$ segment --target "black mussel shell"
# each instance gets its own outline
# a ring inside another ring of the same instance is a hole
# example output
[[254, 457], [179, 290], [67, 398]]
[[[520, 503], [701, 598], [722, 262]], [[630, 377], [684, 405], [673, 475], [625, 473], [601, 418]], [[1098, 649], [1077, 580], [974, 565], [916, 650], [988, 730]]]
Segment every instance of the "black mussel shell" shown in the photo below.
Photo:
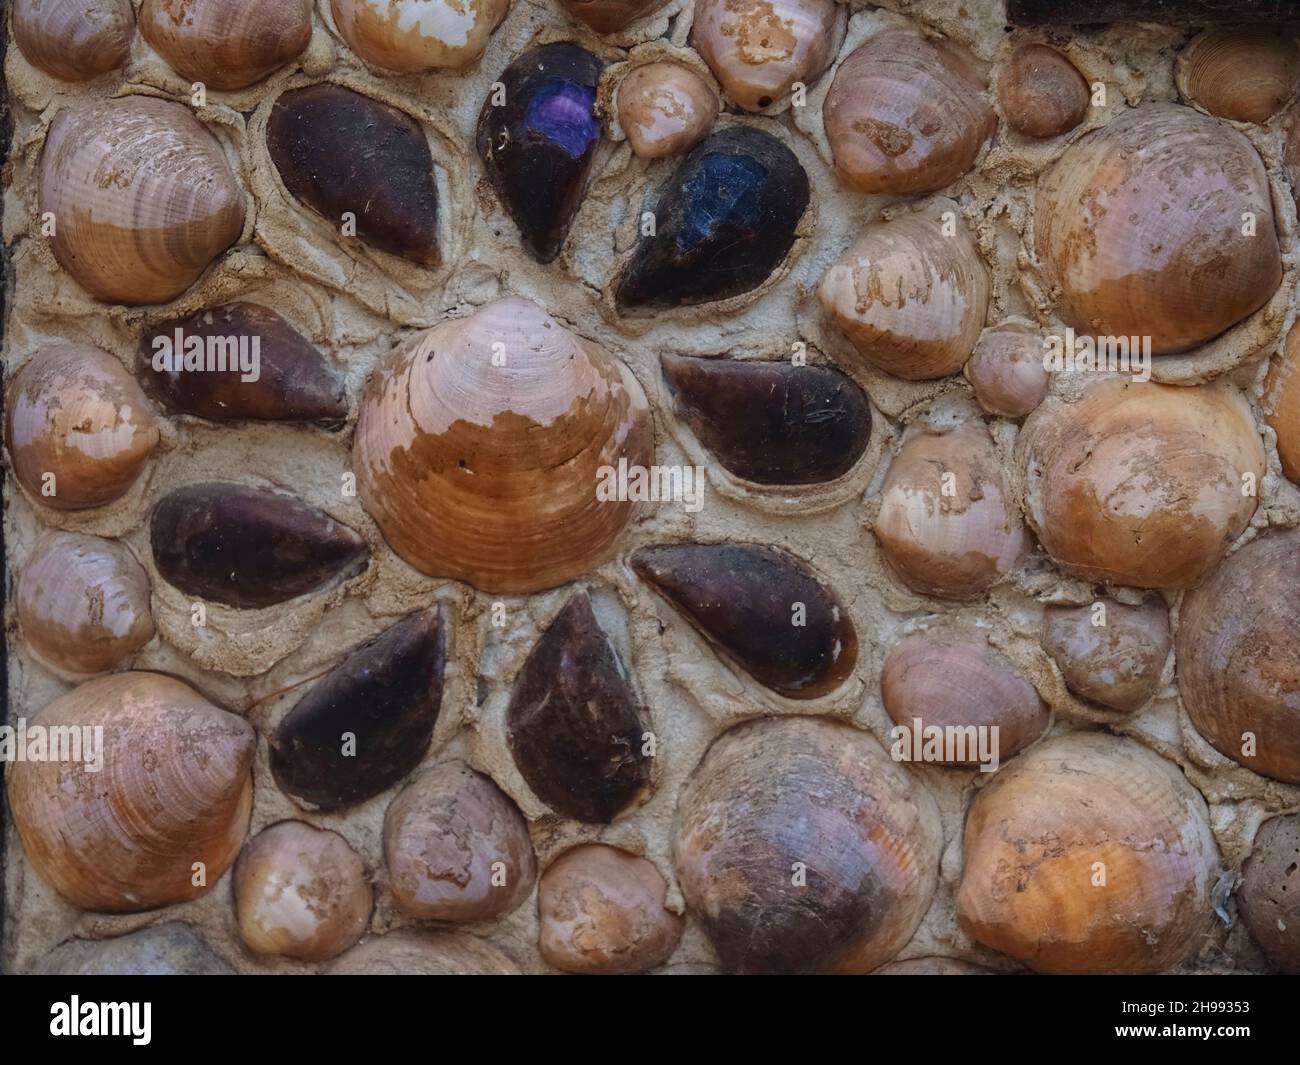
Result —
[[236, 608], [264, 608], [316, 590], [334, 580], [361, 571], [368, 558], [369, 550], [362, 536], [316, 509], [286, 495], [231, 483], [205, 482], [174, 489], [156, 504], [151, 518], [151, 546], [156, 567], [164, 579], [184, 593]]
[[727, 299], [758, 288], [782, 264], [795, 242], [797, 229], [810, 201], [810, 188], [807, 174], [792, 151], [773, 136], [745, 125], [716, 131], [690, 151], [661, 193], [655, 211], [655, 233], [643, 238], [615, 287], [615, 303], [621, 312], [633, 314]]
[[750, 545], [679, 544], [644, 548], [631, 557], [631, 567], [724, 653], [763, 685], [790, 699], [809, 699], [824, 695], [838, 687], [851, 674], [857, 659], [857, 635], [844, 607], [802, 564], [777, 551]]
[[427, 752], [441, 706], [447, 641], [440, 613], [436, 608], [407, 617], [352, 653], [304, 696], [283, 719], [270, 741], [272, 773], [282, 790], [305, 803], [326, 811], [365, 801], [399, 782], [420, 763]]
[[138, 348], [137, 375], [146, 393], [168, 411], [217, 421], [240, 420], [311, 422], [334, 428], [345, 422], [348, 408], [343, 383], [333, 374], [321, 352], [272, 309], [251, 303], [234, 303], [163, 324], [145, 333]]
[[643, 753], [646, 729], [639, 706], [613, 648], [595, 616], [588, 594], [582, 592], [572, 597], [533, 648], [517, 678], [507, 713], [508, 743], [521, 774], [538, 797], [563, 816], [587, 822], [603, 823], [611, 820], [645, 790], [650, 780], [650, 759]]
[[852, 468], [868, 447], [872, 424], [871, 407], [863, 391], [841, 371], [823, 366], [795, 366], [784, 362], [744, 361], [665, 355], [662, 359], [664, 375], [673, 396], [675, 411], [700, 441], [734, 476], [763, 485], [807, 485], [832, 481]]
[[267, 147], [283, 182], [291, 194], [341, 230], [347, 214], [355, 215], [356, 235], [370, 246], [428, 267], [440, 263], [437, 239], [438, 203], [432, 156], [426, 135], [420, 125], [405, 112], [338, 85], [324, 83], [286, 92], [274, 104], [267, 126]]
[[602, 127], [595, 113], [596, 89], [603, 65], [594, 55], [571, 43], [555, 43], [534, 48], [521, 55], [507, 67], [499, 80], [504, 89], [504, 102], [492, 92], [483, 107], [477, 127], [477, 147], [496, 195], [518, 227], [525, 250], [540, 262], [548, 263], [557, 257], [583, 198]]

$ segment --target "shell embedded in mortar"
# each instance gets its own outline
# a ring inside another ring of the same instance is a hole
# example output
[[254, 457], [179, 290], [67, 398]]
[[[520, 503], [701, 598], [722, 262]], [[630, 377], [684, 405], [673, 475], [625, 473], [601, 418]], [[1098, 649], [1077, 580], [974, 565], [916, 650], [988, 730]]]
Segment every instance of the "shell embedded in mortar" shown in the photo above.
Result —
[[14, 42], [28, 62], [50, 76], [67, 81], [86, 81], [123, 66], [129, 61], [136, 19], [129, 0], [13, 0], [11, 25]]
[[1067, 687], [1076, 695], [1109, 708], [1127, 712], [1141, 708], [1156, 692], [1172, 642], [1167, 607], [1158, 600], [1134, 606], [1109, 600], [1099, 600], [1086, 606], [1049, 606], [1044, 610], [1040, 633], [1041, 645], [1062, 672]]
[[617, 119], [635, 155], [650, 159], [680, 154], [692, 147], [710, 131], [716, 120], [720, 105], [716, 94], [699, 74], [683, 64], [670, 61], [656, 61], [636, 66], [624, 76], [617, 89]]
[[610, 34], [621, 30], [634, 21], [650, 15], [666, 5], [669, 0], [560, 0], [561, 5], [574, 17], [599, 34]]
[[1044, 361], [1045, 350], [1043, 336], [1030, 323], [1011, 320], [984, 330], [963, 370], [964, 375], [971, 384], [978, 402], [986, 412], [1008, 418], [1022, 418], [1038, 406], [1048, 394], [1050, 379]]
[[476, 0], [466, 3], [455, 0], [332, 0], [330, 5], [335, 25], [348, 46], [369, 64], [387, 71], [404, 74], [439, 69], [462, 71], [476, 63], [488, 45], [491, 35], [509, 11], [510, 0]]
[[367, 940], [336, 959], [324, 972], [329, 975], [451, 976], [462, 975], [520, 975], [520, 970], [512, 960], [487, 940], [464, 932], [439, 930], [423, 931], [403, 928]]
[[486, 592], [525, 593], [564, 584], [608, 559], [632, 513], [633, 501], [598, 497], [602, 479], [621, 464], [647, 466], [653, 461], [653, 433], [644, 393], [629, 370], [596, 345], [573, 334], [533, 302], [508, 297], [481, 308], [468, 318], [449, 320], [401, 345], [373, 372], [362, 401], [352, 450], [359, 498], [397, 555], [425, 574], [462, 580]]
[[233, 975], [233, 968], [187, 925], [179, 922], [166, 922], [107, 939], [70, 939], [41, 957], [30, 970], [32, 975], [117, 977], [128, 976]]
[[1091, 101], [1091, 90], [1083, 76], [1066, 57], [1055, 49], [1041, 43], [1029, 43], [1016, 48], [1004, 64], [998, 79], [998, 98], [1003, 113], [1009, 125], [1020, 134], [1037, 139], [1044, 139], [1059, 136], [1075, 128], [1084, 119]]
[[1300, 40], [1283, 29], [1268, 26], [1207, 29], [1191, 41], [1179, 56], [1175, 68], [1178, 85], [1184, 97], [1216, 116], [1243, 122], [1265, 123], [1295, 95], [1300, 83]]
[[1265, 421], [1275, 432], [1278, 455], [1283, 473], [1293, 482], [1300, 483], [1300, 374], [1295, 373], [1300, 364], [1300, 323], [1290, 329], [1281, 350], [1270, 364], [1259, 406]]
[[1300, 976], [1300, 814], [1293, 813], [1273, 817], [1263, 823], [1258, 829], [1248, 858], [1242, 868], [1242, 879], [1236, 893], [1238, 907], [1248, 932], [1277, 972]]

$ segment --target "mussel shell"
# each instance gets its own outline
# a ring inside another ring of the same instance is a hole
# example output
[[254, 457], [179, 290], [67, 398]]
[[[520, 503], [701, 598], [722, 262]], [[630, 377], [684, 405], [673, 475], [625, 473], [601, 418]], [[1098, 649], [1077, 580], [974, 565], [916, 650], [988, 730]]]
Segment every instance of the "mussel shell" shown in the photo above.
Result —
[[698, 358], [665, 354], [661, 361], [677, 414], [731, 475], [763, 485], [801, 485], [826, 483], [845, 474], [858, 462], [870, 442], [872, 419], [870, 404], [862, 390], [846, 375], [828, 366], [794, 366], [787, 363]]
[[504, 104], [495, 105], [495, 89], [484, 103], [477, 126], [477, 149], [497, 198], [518, 227], [524, 249], [539, 262], [548, 263], [557, 257], [583, 199], [602, 128], [595, 114], [596, 88], [604, 65], [587, 50], [568, 43], [555, 43], [531, 49], [514, 60], [497, 80], [505, 89]]
[[573, 596], [542, 635], [520, 670], [506, 714], [507, 739], [517, 767], [533, 792], [560, 815], [588, 822], [608, 822], [646, 790], [650, 783], [651, 763], [644, 751], [646, 724], [624, 668], [594, 614], [589, 596], [584, 592]]
[[366, 565], [370, 551], [361, 536], [314, 508], [278, 492], [221, 482], [204, 482], [177, 488], [157, 502], [151, 517], [150, 533], [154, 562], [161, 576], [182, 592], [235, 608], [254, 609], [270, 606], [317, 590], [332, 581], [353, 575]]
[[135, 94], [121, 99], [84, 101], [61, 110], [50, 125], [41, 156], [38, 195], [40, 212], [53, 215], [56, 227], [48, 245], [61, 266], [97, 300], [133, 305], [167, 302], [188, 289], [220, 254], [239, 239], [245, 223], [245, 200], [219, 142], [183, 104]]
[[[323, 354], [274, 310], [260, 305], [241, 302], [203, 311], [182, 319], [166, 322], [144, 333], [138, 350], [137, 375], [149, 396], [173, 414], [187, 414], [215, 421], [241, 420], [312, 422], [331, 428], [341, 426], [349, 411], [343, 384], [326, 363]], [[232, 369], [205, 372], [186, 368], [184, 348], [175, 344], [178, 330], [184, 338], [199, 338], [210, 351], [215, 338]], [[237, 366], [241, 343], [251, 352], [256, 343], [258, 379], [245, 382]], [[170, 352], [180, 369], [169, 369], [158, 358]]]
[[615, 302], [621, 313], [642, 314], [664, 309], [708, 303], [739, 296], [762, 285], [785, 260], [794, 245], [799, 225], [810, 202], [809, 178], [793, 151], [772, 135], [745, 125], [716, 131], [690, 151], [657, 198], [655, 235], [643, 237], [615, 285]]
[[432, 154], [427, 136], [417, 121], [405, 112], [339, 85], [323, 83], [285, 92], [276, 101], [267, 122], [266, 137], [270, 156], [287, 190], [337, 229], [344, 226], [346, 214], [354, 217], [357, 238], [374, 248], [431, 268], [441, 263], [438, 241], [438, 199]]
[[520, 971], [513, 961], [486, 940], [458, 931], [418, 931], [411, 929], [401, 929], [368, 940], [345, 953], [325, 970], [328, 975], [454, 976], [461, 975], [519, 975]]
[[1133, 606], [1107, 600], [1104, 604], [1104, 624], [1094, 623], [1101, 616], [1090, 606], [1046, 608], [1041, 625], [1041, 644], [1063, 674], [1067, 687], [1076, 695], [1119, 711], [1136, 711], [1155, 694], [1172, 643], [1167, 608], [1159, 601]]
[[759, 682], [790, 699], [814, 699], [835, 690], [852, 673], [857, 660], [857, 631], [843, 605], [803, 564], [782, 553], [760, 546], [686, 543], [643, 548], [632, 556], [630, 566], [716, 647]]
[[[440, 611], [435, 608], [404, 618], [373, 641], [353, 651], [292, 708], [270, 738], [270, 766], [279, 787], [293, 797], [324, 811], [365, 801], [389, 788], [413, 770], [427, 753], [441, 707], [447, 640]], [[344, 753], [344, 738], [353, 736], [355, 747]]]
[[177, 922], [167, 922], [105, 940], [73, 939], [66, 941], [38, 960], [30, 970], [32, 975], [61, 976], [123, 976], [234, 975], [234, 970], [221, 958], [187, 925]]

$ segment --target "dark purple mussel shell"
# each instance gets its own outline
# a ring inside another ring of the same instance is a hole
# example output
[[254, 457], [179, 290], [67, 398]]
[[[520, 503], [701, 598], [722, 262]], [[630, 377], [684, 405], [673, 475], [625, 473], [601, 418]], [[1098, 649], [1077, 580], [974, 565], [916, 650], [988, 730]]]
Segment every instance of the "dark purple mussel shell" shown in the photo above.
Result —
[[761, 546], [688, 544], [647, 547], [632, 555], [631, 567], [695, 626], [716, 647], [765, 686], [791, 699], [812, 699], [833, 691], [851, 674], [857, 659], [856, 631], [843, 605], [805, 566], [784, 554]]
[[[379, 794], [401, 780], [421, 762], [428, 749], [441, 707], [447, 640], [440, 612], [436, 607], [407, 617], [352, 653], [315, 686], [287, 713], [270, 739], [272, 772], [281, 789], [298, 800], [325, 811], [362, 802]], [[352, 737], [345, 749], [345, 735]]]
[[247, 609], [264, 608], [317, 590], [338, 579], [359, 572], [368, 561], [369, 549], [362, 537], [323, 512], [284, 494], [231, 483], [205, 481], [175, 489], [157, 502], [151, 518], [150, 537], [155, 565], [163, 578], [182, 592], [231, 607]]
[[490, 94], [481, 111], [477, 129], [477, 148], [492, 186], [506, 211], [517, 225], [525, 251], [543, 264], [556, 259], [584, 196], [602, 126], [595, 115], [596, 87], [603, 68], [599, 58], [571, 43], [554, 43], [530, 49], [509, 65], [499, 79], [505, 90], [503, 104]]
[[508, 742], [519, 771], [536, 795], [562, 816], [588, 822], [607, 823], [645, 791], [650, 781], [650, 758], [643, 753], [645, 722], [625, 672], [608, 637], [595, 616], [589, 596], [584, 591], [571, 598], [534, 647], [517, 677], [507, 713]]
[[[310, 422], [335, 429], [345, 421], [348, 409], [343, 384], [330, 368], [321, 352], [274, 310], [256, 304], [240, 302], [208, 310], [160, 325], [144, 334], [138, 349], [137, 375], [146, 393], [172, 414], [185, 414], [216, 421], [244, 420]], [[226, 368], [212, 369], [185, 356], [187, 347], [197, 354], [199, 347], [191, 338], [202, 341], [202, 352], [224, 362]], [[251, 364], [256, 366], [256, 380], [245, 380], [241, 368]]]

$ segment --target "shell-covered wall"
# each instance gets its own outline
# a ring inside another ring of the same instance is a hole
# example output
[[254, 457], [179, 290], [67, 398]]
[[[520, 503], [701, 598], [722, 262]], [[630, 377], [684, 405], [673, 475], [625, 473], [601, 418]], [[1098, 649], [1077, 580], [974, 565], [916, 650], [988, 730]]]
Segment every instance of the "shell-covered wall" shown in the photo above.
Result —
[[[1123, 24], [1079, 33], [1007, 28], [1001, 1], [911, 0], [849, 5], [846, 35], [829, 68], [794, 105], [782, 98], [761, 114], [726, 106], [716, 127], [752, 126], [788, 146], [809, 176], [813, 199], [788, 258], [759, 289], [724, 303], [621, 318], [610, 285], [637, 241], [641, 213], [680, 161], [634, 156], [612, 113], [613, 91], [627, 64], [671, 56], [691, 67], [721, 95], [710, 69], [690, 50], [693, 0], [679, 0], [600, 38], [551, 0], [517, 0], [470, 70], [380, 76], [341, 42], [327, 0], [317, 3], [309, 44], [298, 58], [245, 90], [213, 91], [192, 107], [191, 87], [136, 33], [125, 67], [80, 84], [47, 77], [11, 45], [4, 66], [15, 128], [4, 180], [4, 231], [14, 284], [3, 349], [7, 379], [34, 353], [54, 344], [94, 345], [133, 367], [141, 334], [160, 323], [238, 300], [271, 306], [323, 351], [345, 384], [349, 414], [342, 429], [159, 416], [160, 446], [123, 497], [90, 510], [54, 510], [7, 477], [5, 505], [9, 719], [32, 718], [79, 679], [45, 666], [30, 648], [13, 607], [16, 577], [44, 532], [58, 529], [122, 541], [148, 571], [157, 634], [119, 667], [172, 674], [258, 730], [250, 838], [274, 822], [295, 818], [340, 833], [362, 858], [375, 888], [369, 935], [419, 923], [395, 907], [383, 845], [384, 815], [401, 785], [337, 814], [304, 810], [276, 785], [266, 739], [317, 677], [408, 613], [440, 603], [449, 645], [441, 711], [424, 767], [459, 758], [493, 779], [527, 817], [539, 871], [577, 843], [600, 841], [648, 859], [668, 882], [667, 909], [685, 916], [685, 932], [662, 971], [716, 971], [720, 958], [685, 899], [671, 848], [680, 795], [711, 743], [729, 727], [758, 716], [827, 714], [891, 746], [880, 676], [887, 654], [903, 635], [953, 624], [980, 634], [1034, 685], [1051, 714], [1047, 737], [1079, 730], [1114, 733], [1155, 752], [1203, 795], [1224, 871], [1239, 872], [1265, 819], [1300, 808], [1300, 788], [1253, 773], [1218, 753], [1195, 730], [1181, 701], [1171, 652], [1154, 697], [1129, 714], [1075, 697], [1038, 639], [1045, 605], [1093, 603], [1094, 586], [1066, 576], [1035, 543], [1007, 577], [965, 603], [918, 594], [897, 578], [874, 536], [886, 474], [908, 428], [970, 420], [986, 425], [1014, 501], [1029, 507], [1016, 453], [1020, 422], [981, 413], [963, 375], [913, 382], [870, 368], [823, 316], [817, 286], [868, 223], [916, 213], [938, 221], [953, 211], [992, 277], [986, 326], [1019, 316], [1051, 331], [1063, 328], [1034, 246], [1036, 188], [1067, 147], [1141, 102], [1181, 100], [1175, 62], [1196, 29]], [[597, 343], [628, 367], [650, 400], [657, 464], [706, 466], [708, 487], [698, 511], [675, 501], [641, 503], [609, 559], [571, 584], [526, 595], [501, 595], [422, 575], [397, 557], [349, 485], [353, 433], [366, 380], [384, 356], [413, 334], [511, 295], [532, 300], [579, 337]], [[81, 102], [132, 94], [182, 102], [217, 139], [245, 198], [240, 238], [172, 303], [134, 307], [96, 301], [57, 263], [43, 232], [36, 187], [46, 137], [60, 112]], [[867, 38], [897, 28], [924, 30], [966, 50], [992, 86], [1018, 44], [1050, 42], [1081, 72], [1093, 95], [1079, 126], [1037, 141], [1012, 132], [990, 87], [998, 127], [970, 171], [935, 193], [891, 195], [850, 192], [835, 174], [822, 109], [839, 65]], [[526, 657], [576, 589], [586, 589], [628, 668], [655, 738], [649, 795], [604, 826], [556, 816], [526, 783], [507, 744], [506, 707]], [[290, 195], [267, 154], [267, 121], [281, 93], [323, 81], [345, 86], [403, 111], [427, 134], [438, 180], [440, 265], [422, 266], [349, 241]], [[838, 597], [857, 631], [857, 664], [843, 683], [813, 700], [782, 697], [721, 655], [628, 564], [640, 548], [683, 541], [767, 545], [798, 559]], [[872, 441], [854, 467], [829, 483], [785, 489], [731, 476], [675, 413], [659, 360], [671, 354], [783, 361], [804, 349], [811, 364], [841, 366], [871, 398]], [[211, 480], [291, 493], [362, 535], [371, 553], [365, 569], [320, 592], [254, 611], [209, 604], [204, 627], [192, 625], [192, 600], [159, 575], [149, 541], [150, 509], [174, 488]], [[474, 150], [477, 116], [505, 67], [534, 43], [575, 41], [607, 62], [599, 98], [604, 128], [587, 191], [559, 257], [544, 265], [525, 254]], [[1267, 456], [1256, 507], [1234, 550], [1266, 528], [1300, 525], [1300, 490], [1281, 473], [1275, 436], [1259, 412], [1264, 376], [1295, 316], [1296, 208], [1283, 168], [1286, 110], [1263, 123], [1231, 122], [1263, 159], [1279, 234], [1283, 278], [1277, 294], [1242, 324], [1188, 352], [1156, 359], [1156, 379], [1188, 386], [1215, 379], [1241, 389]], [[104, 939], [172, 919], [188, 924], [239, 973], [314, 972], [325, 966], [252, 953], [240, 942], [229, 873], [199, 898], [160, 910], [118, 916], [78, 910], [35, 872], [11, 822], [7, 834], [1, 970], [22, 973], [68, 938]], [[936, 802], [942, 835], [934, 900], [896, 959], [946, 957], [1011, 971], [1021, 963], [973, 941], [954, 917], [970, 801], [997, 776], [918, 762], [905, 770]], [[1214, 892], [1215, 916], [1182, 966], [1193, 971], [1268, 972], [1269, 965], [1239, 919], [1230, 876]], [[536, 889], [508, 915], [463, 926], [496, 945], [526, 972], [555, 972], [540, 956]], [[1048, 404], [1073, 400], [1096, 374], [1054, 374]], [[1176, 630], [1182, 592], [1164, 592]], [[814, 870], [821, 838], [804, 841]], [[1143, 593], [1119, 589], [1116, 599], [1137, 602]]]

